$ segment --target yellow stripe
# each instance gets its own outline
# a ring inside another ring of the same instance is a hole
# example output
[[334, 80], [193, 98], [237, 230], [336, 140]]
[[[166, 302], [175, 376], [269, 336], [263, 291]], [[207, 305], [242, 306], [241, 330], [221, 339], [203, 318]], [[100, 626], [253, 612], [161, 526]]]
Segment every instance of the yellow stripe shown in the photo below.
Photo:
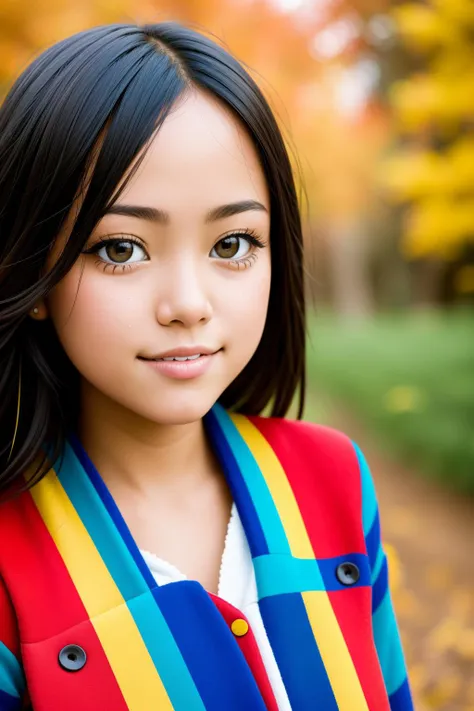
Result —
[[250, 449], [263, 475], [271, 494], [286, 533], [292, 554], [296, 557], [314, 559], [314, 552], [299, 508], [294, 494], [285, 472], [273, 449], [257, 428], [243, 415], [234, 414], [230, 416], [239, 432]]
[[368, 711], [368, 707], [355, 667], [327, 593], [323, 591], [302, 592], [303, 598], [312, 630], [336, 700], [339, 711]]
[[[312, 591], [302, 593], [313, 635], [317, 643], [338, 707], [340, 711], [368, 711], [367, 703], [348, 648], [326, 591]], [[250, 449], [262, 472], [275, 504], [286, 533], [292, 553], [296, 557], [314, 559], [314, 552], [297, 502], [286, 475], [274, 451], [261, 433], [245, 416], [232, 414], [231, 418]]]
[[155, 708], [172, 711], [173, 707], [144, 642], [123, 597], [118, 589], [80, 518], [53, 470], [30, 491], [35, 503], [57, 547], [94, 627], [128, 707], [132, 711]]

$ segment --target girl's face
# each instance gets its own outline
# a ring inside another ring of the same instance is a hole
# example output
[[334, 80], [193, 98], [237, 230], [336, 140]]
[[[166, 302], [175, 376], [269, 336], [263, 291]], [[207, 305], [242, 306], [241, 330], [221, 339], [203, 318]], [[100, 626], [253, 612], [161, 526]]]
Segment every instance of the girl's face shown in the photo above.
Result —
[[[97, 224], [76, 264], [50, 294], [45, 306], [65, 351], [83, 378], [83, 407], [94, 408], [94, 403], [121, 408], [157, 423], [176, 424], [195, 421], [204, 415], [249, 361], [259, 344], [265, 324], [270, 288], [270, 206], [266, 181], [250, 138], [232, 114], [217, 101], [196, 90], [174, 109], [150, 144], [145, 160], [111, 211]], [[167, 360], [174, 356], [190, 360]]]

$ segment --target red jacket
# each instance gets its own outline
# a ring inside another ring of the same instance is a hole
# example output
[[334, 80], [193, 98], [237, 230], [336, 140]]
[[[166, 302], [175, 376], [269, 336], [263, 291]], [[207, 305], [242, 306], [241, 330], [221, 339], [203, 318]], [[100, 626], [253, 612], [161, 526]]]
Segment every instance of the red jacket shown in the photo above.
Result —
[[[183, 581], [159, 587], [150, 573], [109, 491], [77, 439], [71, 436], [62, 458], [32, 490], [0, 507], [0, 711], [17, 711], [30, 697], [35, 711], [111, 711], [161, 709], [228, 711], [276, 711], [275, 700], [252, 633], [236, 609], [208, 593], [196, 581]], [[249, 543], [255, 570], [261, 615], [291, 706], [296, 711], [411, 711], [412, 705], [404, 662], [388, 587], [387, 562], [381, 546], [377, 505], [370, 471], [356, 445], [336, 431], [306, 423], [228, 414], [217, 404], [205, 418], [206, 430], [231, 489]]]

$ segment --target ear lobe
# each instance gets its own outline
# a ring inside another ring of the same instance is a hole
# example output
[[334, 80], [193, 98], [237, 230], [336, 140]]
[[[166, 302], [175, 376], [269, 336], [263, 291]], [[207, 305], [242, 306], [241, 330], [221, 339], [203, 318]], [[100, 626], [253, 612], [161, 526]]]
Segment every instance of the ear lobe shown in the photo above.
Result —
[[48, 317], [48, 311], [45, 302], [42, 300], [36, 303], [36, 304], [30, 312], [29, 316], [35, 320], [46, 320]]

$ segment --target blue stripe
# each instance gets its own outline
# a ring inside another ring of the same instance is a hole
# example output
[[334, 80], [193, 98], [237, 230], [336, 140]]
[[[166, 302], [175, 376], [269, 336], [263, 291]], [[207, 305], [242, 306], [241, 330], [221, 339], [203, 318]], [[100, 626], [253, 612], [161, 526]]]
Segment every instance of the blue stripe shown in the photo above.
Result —
[[313, 711], [318, 708], [327, 711], [337, 711], [338, 707], [331, 686], [327, 673], [314, 637], [301, 594], [287, 594], [282, 596], [267, 597], [259, 602], [261, 616], [285, 686], [291, 707], [300, 711]]
[[388, 586], [388, 570], [387, 559], [385, 558], [378, 576], [373, 586], [372, 591], [372, 613], [374, 614], [377, 610], [382, 602], [385, 596]]
[[[228, 626], [221, 614], [201, 585], [194, 581], [182, 581], [175, 584], [169, 584], [156, 589], [153, 593], [179, 646], [192, 677], [200, 692], [206, 711], [241, 711], [245, 709], [252, 711], [266, 711], [266, 707], [256, 682], [246, 660]], [[179, 711], [186, 711], [186, 705]], [[188, 603], [193, 600], [193, 606]]]
[[[80, 462], [70, 447], [66, 446], [59, 478], [66, 492], [87, 530], [113, 579], [125, 600], [136, 625], [167, 691], [174, 708], [194, 711], [204, 711], [204, 707], [180, 652], [162, 614], [156, 603], [129, 550], [104, 508], [103, 503], [91, 481], [85, 474]], [[87, 454], [83, 451], [82, 461], [86, 461]]]
[[239, 467], [241, 476], [253, 501], [262, 525], [269, 552], [275, 554], [286, 554], [291, 555], [291, 551], [287, 537], [275, 504], [269, 490], [263, 474], [250, 449], [226, 411], [218, 405], [214, 407], [218, 421], [224, 435], [228, 442]]
[[19, 696], [23, 691], [25, 687], [25, 682], [21, 666], [15, 655], [9, 650], [3, 642], [0, 642], [0, 690], [11, 696]]
[[85, 473], [84, 464], [87, 456], [84, 450], [80, 459], [75, 456], [76, 450], [66, 444], [61, 468], [56, 470], [57, 462], [54, 467], [60, 482], [86, 528], [106, 566], [125, 600], [141, 595], [149, 590], [128, 547], [127, 547], [114, 522], [104, 509], [104, 504], [91, 480]]
[[397, 691], [396, 691], [389, 696], [390, 707], [391, 711], [413, 711], [414, 707], [409, 685], [408, 679], [406, 678]]
[[16, 696], [12, 696], [4, 691], [0, 690], [0, 711], [19, 711], [22, 707], [22, 700]]
[[370, 470], [364, 457], [359, 447], [352, 441], [357, 456], [361, 478], [362, 500], [362, 514], [364, 535], [367, 536], [374, 522], [377, 512], [377, 503], [375, 490]]
[[152, 574], [142, 556], [113, 498], [98, 472], [77, 438], [72, 434], [69, 439], [71, 445], [76, 455], [113, 521], [122, 539], [150, 589], [156, 588], [157, 584]]
[[276, 595], [309, 591], [338, 591], [348, 587], [339, 582], [336, 573], [337, 567], [342, 563], [351, 562], [358, 566], [360, 574], [359, 580], [350, 587], [370, 586], [370, 573], [366, 556], [362, 554], [348, 554], [348, 555], [326, 559], [300, 559], [282, 555], [273, 555], [261, 556], [254, 559], [254, 565], [256, 576], [259, 599]]
[[223, 434], [217, 414], [219, 406], [215, 405], [213, 409], [205, 416], [204, 420], [207, 432], [212, 442], [213, 447], [225, 474], [235, 502], [247, 536], [252, 557], [268, 554], [269, 551], [264, 532], [253, 502], [233, 453]]
[[[350, 553], [345, 555], [322, 559], [317, 560], [323, 579], [325, 588], [328, 592], [342, 590], [348, 587], [353, 588], [357, 587], [370, 586], [370, 569], [368, 559], [366, 555], [358, 553]], [[353, 563], [358, 569], [360, 577], [357, 582], [348, 586], [340, 582], [337, 577], [337, 567], [344, 563]]]
[[396, 691], [401, 685], [406, 677], [406, 670], [399, 633], [394, 614], [389, 590], [387, 590], [384, 598], [373, 616], [374, 639], [384, 679], [387, 692], [390, 695]]
[[[191, 671], [187, 666], [180, 649], [157, 602], [161, 599], [158, 595], [154, 599], [153, 592], [148, 591], [146, 594], [129, 601], [128, 606], [144, 641], [170, 699], [172, 706], [177, 711], [207, 711], [193, 680]], [[185, 598], [178, 614], [190, 608], [196, 613], [194, 599]], [[200, 650], [195, 649], [193, 654], [198, 655]]]

